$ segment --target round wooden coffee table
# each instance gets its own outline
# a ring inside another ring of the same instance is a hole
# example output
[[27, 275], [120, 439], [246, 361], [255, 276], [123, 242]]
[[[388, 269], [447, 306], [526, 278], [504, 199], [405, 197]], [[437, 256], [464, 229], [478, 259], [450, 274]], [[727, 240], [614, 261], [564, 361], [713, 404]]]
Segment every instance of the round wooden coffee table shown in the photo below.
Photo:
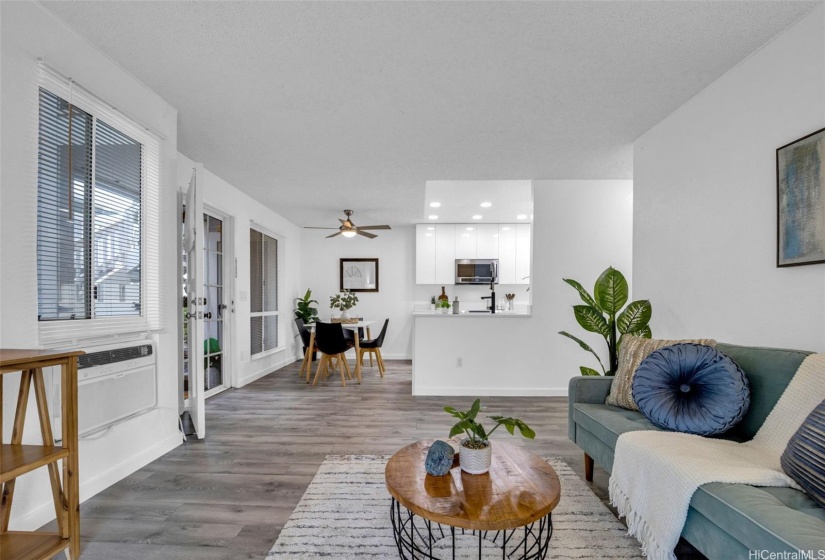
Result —
[[390, 515], [400, 558], [410, 558], [455, 560], [458, 542], [460, 559], [466, 557], [472, 545], [472, 557], [488, 557], [542, 559], [546, 557], [552, 532], [552, 511], [560, 500], [560, 484], [556, 472], [545, 460], [517, 446], [498, 441], [493, 442], [492, 464], [489, 472], [481, 475], [469, 475], [456, 466], [447, 475], [439, 477], [428, 475], [425, 470], [425, 459], [432, 440], [413, 443], [391, 456], [385, 470], [386, 487], [391, 495]]

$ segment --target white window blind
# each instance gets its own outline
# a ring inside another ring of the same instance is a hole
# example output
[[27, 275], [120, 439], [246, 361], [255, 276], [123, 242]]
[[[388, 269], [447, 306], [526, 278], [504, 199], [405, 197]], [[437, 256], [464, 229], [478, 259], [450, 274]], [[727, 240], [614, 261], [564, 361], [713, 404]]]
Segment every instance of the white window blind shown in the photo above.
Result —
[[251, 332], [250, 352], [252, 356], [274, 349], [278, 347], [278, 240], [251, 227], [250, 232], [250, 280]]
[[159, 329], [163, 327], [159, 281], [159, 139], [144, 128], [61, 76], [43, 69], [39, 93], [37, 263], [39, 332], [41, 344], [48, 346], [72, 340]]

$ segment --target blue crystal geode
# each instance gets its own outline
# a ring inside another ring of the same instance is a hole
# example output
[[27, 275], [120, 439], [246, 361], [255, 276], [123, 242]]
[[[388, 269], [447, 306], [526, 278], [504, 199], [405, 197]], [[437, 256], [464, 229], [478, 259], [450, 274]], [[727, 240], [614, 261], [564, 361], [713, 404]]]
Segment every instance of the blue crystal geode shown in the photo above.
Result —
[[442, 476], [448, 474], [453, 464], [454, 456], [455, 452], [452, 446], [443, 441], [437, 440], [430, 446], [425, 462], [425, 469], [428, 474], [435, 476]]

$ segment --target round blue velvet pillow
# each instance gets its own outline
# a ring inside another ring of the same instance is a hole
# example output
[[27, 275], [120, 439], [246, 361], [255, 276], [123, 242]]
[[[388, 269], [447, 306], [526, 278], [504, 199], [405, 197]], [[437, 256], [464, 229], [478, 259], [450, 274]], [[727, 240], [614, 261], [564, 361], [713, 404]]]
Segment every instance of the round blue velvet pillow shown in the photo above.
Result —
[[731, 358], [709, 346], [686, 343], [680, 343], [653, 351], [636, 369], [632, 383], [632, 396], [642, 413], [656, 426], [670, 430], [707, 436], [724, 433], [737, 424], [744, 416], [750, 406], [750, 391], [748, 381], [743, 371]]

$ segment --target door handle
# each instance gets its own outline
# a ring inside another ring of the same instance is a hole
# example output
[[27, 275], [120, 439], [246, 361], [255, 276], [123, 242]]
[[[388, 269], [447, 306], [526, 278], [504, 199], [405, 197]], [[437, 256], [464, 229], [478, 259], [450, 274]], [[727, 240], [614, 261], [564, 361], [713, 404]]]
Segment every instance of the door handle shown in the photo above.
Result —
[[203, 317], [206, 319], [211, 319], [212, 317], [212, 313], [211, 311], [203, 314]]

